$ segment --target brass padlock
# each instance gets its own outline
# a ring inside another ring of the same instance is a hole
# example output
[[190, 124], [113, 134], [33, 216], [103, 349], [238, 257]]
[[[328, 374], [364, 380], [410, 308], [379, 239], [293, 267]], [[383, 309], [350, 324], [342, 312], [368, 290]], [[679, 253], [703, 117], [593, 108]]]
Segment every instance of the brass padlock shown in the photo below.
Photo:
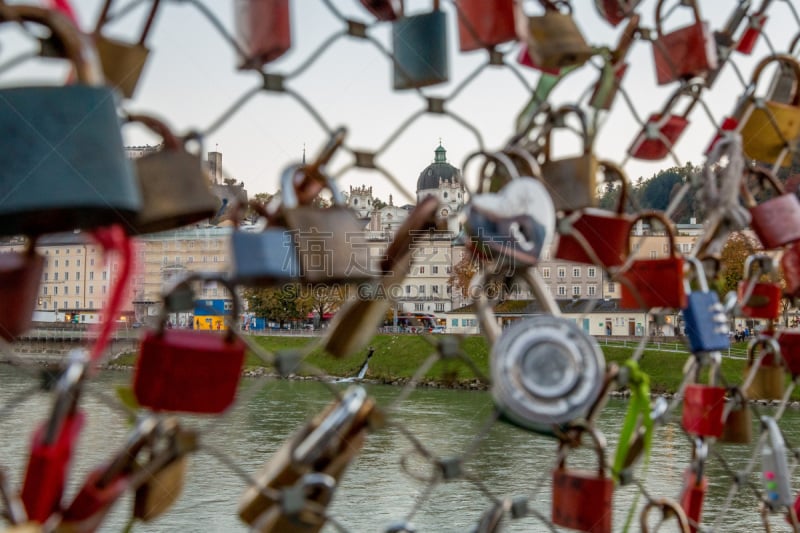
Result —
[[[758, 399], [779, 400], [783, 399], [786, 376], [780, 352], [780, 346], [774, 338], [765, 336], [758, 336], [748, 344], [748, 360], [745, 370], [745, 380], [743, 384], [744, 393], [747, 398]], [[758, 348], [762, 349], [757, 353]]]
[[108, 20], [108, 16], [113, 0], [106, 0], [95, 28], [94, 39], [98, 54], [103, 67], [107, 83], [119, 89], [125, 98], [132, 98], [149, 54], [149, 50], [144, 44], [154, 21], [161, 0], [152, 0], [151, 8], [143, 29], [137, 42], [132, 44], [124, 42], [104, 36], [101, 31]]
[[580, 30], [573, 19], [571, 12], [565, 13], [558, 10], [559, 5], [570, 7], [567, 2], [543, 0], [546, 12], [542, 15], [528, 17], [528, 29], [527, 42], [529, 55], [534, 63], [544, 69], [558, 68], [583, 65], [593, 54], [593, 50], [586, 42]]
[[[589, 125], [585, 114], [578, 106], [566, 105], [548, 113], [547, 122], [542, 133], [544, 137], [544, 147], [542, 155], [544, 159], [541, 164], [542, 177], [557, 210], [571, 211], [597, 205], [596, 190], [597, 161], [593, 152], [593, 136], [589, 130]], [[556, 160], [551, 158], [552, 145], [551, 138], [553, 129], [566, 126], [564, 119], [567, 114], [575, 114], [579, 120], [583, 146], [581, 155]]]
[[335, 486], [321, 491], [306, 491], [307, 475], [320, 474], [329, 477], [337, 483], [352, 460], [363, 446], [368, 428], [376, 422], [378, 414], [373, 401], [362, 387], [350, 387], [339, 400], [330, 405], [318, 416], [288, 439], [266, 464], [256, 476], [257, 487], [280, 491], [281, 497], [269, 498], [266, 491], [249, 486], [240, 497], [238, 513], [241, 520], [259, 532], [289, 533], [302, 532], [318, 532], [325, 524], [325, 517], [321, 516], [305, 503], [311, 501], [324, 508], [331, 500]]
[[740, 444], [749, 444], [752, 438], [752, 414], [749, 408], [747, 399], [739, 387], [734, 387], [729, 390], [727, 404], [724, 410], [728, 412], [724, 420], [723, 432], [720, 438], [721, 442]]
[[130, 115], [127, 120], [142, 124], [163, 138], [163, 148], [158, 152], [144, 155], [135, 161], [143, 202], [142, 210], [128, 221], [127, 230], [134, 234], [142, 234], [159, 232], [177, 228], [212, 217], [220, 208], [220, 201], [211, 191], [208, 176], [199, 157], [188, 152], [180, 141], [164, 123], [154, 117], [142, 115]]
[[302, 166], [292, 164], [283, 173], [281, 181], [282, 213], [290, 230], [295, 232], [298, 256], [300, 263], [301, 279], [309, 283], [356, 283], [372, 280], [375, 276], [369, 263], [369, 251], [366, 240], [365, 228], [366, 223], [358, 219], [354, 211], [347, 207], [345, 199], [332, 180], [325, 178], [326, 186], [332, 193], [333, 206], [326, 208], [322, 208], [312, 205], [300, 205], [294, 187], [296, 174], [304, 172]]

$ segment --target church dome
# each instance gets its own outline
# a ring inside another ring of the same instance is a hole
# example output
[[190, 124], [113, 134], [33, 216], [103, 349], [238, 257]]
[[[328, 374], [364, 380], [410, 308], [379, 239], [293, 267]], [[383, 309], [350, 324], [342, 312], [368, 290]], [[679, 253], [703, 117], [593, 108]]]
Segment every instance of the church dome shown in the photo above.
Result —
[[446, 159], [446, 151], [440, 144], [436, 149], [434, 162], [427, 167], [420, 173], [417, 184], [417, 191], [434, 189], [438, 189], [440, 181], [441, 180], [453, 183], [461, 183], [461, 175], [459, 170], [448, 163]]

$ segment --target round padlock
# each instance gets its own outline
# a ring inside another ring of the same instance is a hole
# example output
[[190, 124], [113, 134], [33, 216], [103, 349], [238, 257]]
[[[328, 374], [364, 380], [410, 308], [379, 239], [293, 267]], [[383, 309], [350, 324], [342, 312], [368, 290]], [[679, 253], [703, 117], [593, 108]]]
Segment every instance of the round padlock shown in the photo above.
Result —
[[548, 434], [553, 433], [554, 428], [586, 415], [602, 390], [605, 366], [603, 354], [594, 338], [582, 331], [573, 321], [550, 315], [542, 315], [521, 321], [504, 331], [492, 348], [491, 359], [492, 393], [495, 403], [507, 420], [526, 429]]

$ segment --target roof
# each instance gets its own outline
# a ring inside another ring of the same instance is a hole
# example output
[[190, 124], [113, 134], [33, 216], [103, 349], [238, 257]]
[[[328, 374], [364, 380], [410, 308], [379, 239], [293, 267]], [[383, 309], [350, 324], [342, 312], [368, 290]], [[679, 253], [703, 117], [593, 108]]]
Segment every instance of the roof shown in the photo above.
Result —
[[[611, 313], [623, 312], [628, 313], [637, 311], [619, 308], [620, 299], [571, 299], [569, 300], [555, 300], [561, 312], [570, 314], [581, 313], [596, 313], [600, 312]], [[506, 300], [499, 303], [493, 308], [496, 315], [523, 315], [540, 314], [546, 312], [537, 300]], [[475, 314], [477, 309], [474, 303], [450, 311], [449, 314]]]
[[440, 181], [444, 181], [452, 183], [461, 183], [461, 175], [459, 170], [448, 163], [446, 159], [446, 150], [440, 145], [436, 148], [434, 162], [428, 166], [420, 173], [417, 184], [417, 191], [433, 189], [438, 189]]

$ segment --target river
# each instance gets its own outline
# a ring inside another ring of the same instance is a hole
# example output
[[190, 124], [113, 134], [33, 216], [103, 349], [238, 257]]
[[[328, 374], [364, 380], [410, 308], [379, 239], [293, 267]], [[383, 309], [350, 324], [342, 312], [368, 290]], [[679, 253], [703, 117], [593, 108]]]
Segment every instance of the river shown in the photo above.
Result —
[[[426, 497], [423, 484], [407, 475], [400, 467], [400, 457], [411, 449], [409, 441], [398, 429], [388, 428], [370, 435], [363, 450], [346, 473], [331, 505], [331, 513], [348, 531], [383, 531], [387, 525], [404, 517], [417, 502], [421, 505], [412, 522], [420, 532], [469, 531], [491, 502], [475, 484], [461, 479], [439, 485]], [[240, 393], [248, 401], [237, 405], [223, 418], [186, 417], [185, 424], [203, 429], [201, 443], [220, 450], [247, 473], [254, 473], [295, 429], [330, 402], [332, 393], [317, 382], [244, 379]], [[499, 422], [492, 427], [464, 468], [495, 497], [513, 497], [534, 494], [537, 481], [546, 483], [528, 505], [549, 518], [549, 474], [556, 453], [555, 441]], [[231, 532], [248, 530], [238, 519], [235, 510], [245, 483], [227, 465], [203, 450], [192, 456], [183, 494], [171, 511], [151, 524], [136, 524], [134, 532]], [[439, 457], [460, 456], [484, 426], [493, 409], [489, 393], [445, 390], [417, 390], [403, 403], [397, 417], [424, 445]], [[31, 429], [48, 415], [52, 398], [43, 392], [25, 393], [36, 381], [8, 365], [0, 365], [0, 405], [4, 406], [0, 429], [2, 460], [17, 487], [23, 473]], [[128, 429], [124, 416], [98, 394], [112, 394], [115, 386], [128, 383], [129, 372], [107, 372], [94, 379], [80, 402], [88, 417], [73, 464], [68, 493], [73, 495], [83, 475], [123, 444]], [[652, 457], [644, 482], [650, 494], [676, 498], [691, 451], [689, 442], [674, 422], [657, 430]], [[737, 497], [723, 515], [719, 531], [762, 530], [753, 491]], [[718, 518], [729, 485], [718, 459], [712, 456], [706, 467], [711, 480], [704, 516], [708, 523]], [[611, 399], [598, 422], [613, 449], [628, 403]], [[619, 530], [638, 490], [632, 485], [617, 487], [614, 496], [614, 530]], [[133, 498], [127, 497], [116, 505], [102, 531], [121, 531], [125, 526]], [[789, 410], [780, 424], [790, 442], [800, 442], [800, 413]], [[541, 521], [530, 517], [506, 522], [505, 531], [548, 531]], [[366, 386], [379, 405], [388, 405], [401, 390], [390, 386]], [[721, 448], [724, 457], [738, 467], [745, 463], [748, 447], [726, 445]], [[593, 468], [593, 456], [584, 449], [569, 455], [568, 465]], [[772, 519], [774, 532], [788, 529], [780, 516]], [[750, 478], [758, 484], [756, 473]]]

